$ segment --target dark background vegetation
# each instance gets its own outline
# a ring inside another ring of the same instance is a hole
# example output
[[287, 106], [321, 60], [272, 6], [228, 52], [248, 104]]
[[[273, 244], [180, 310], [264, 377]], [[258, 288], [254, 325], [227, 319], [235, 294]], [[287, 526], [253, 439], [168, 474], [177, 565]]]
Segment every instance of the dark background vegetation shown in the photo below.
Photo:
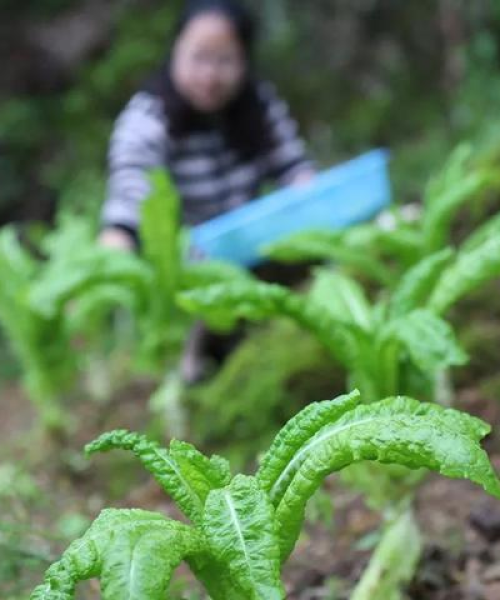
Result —
[[[275, 81], [289, 102], [320, 165], [328, 165], [373, 146], [384, 145], [393, 150], [393, 179], [398, 199], [415, 199], [427, 175], [458, 139], [493, 133], [500, 96], [500, 5], [492, 0], [430, 0], [407, 2], [396, 0], [261, 0], [252, 4], [262, 23], [257, 62], [261, 73]], [[103, 199], [106, 144], [114, 117], [150, 70], [160, 62], [168, 45], [169, 33], [181, 2], [177, 0], [28, 0], [21, 2], [2, 0], [0, 10], [0, 221], [49, 219], [58, 205], [70, 205], [95, 211]]]

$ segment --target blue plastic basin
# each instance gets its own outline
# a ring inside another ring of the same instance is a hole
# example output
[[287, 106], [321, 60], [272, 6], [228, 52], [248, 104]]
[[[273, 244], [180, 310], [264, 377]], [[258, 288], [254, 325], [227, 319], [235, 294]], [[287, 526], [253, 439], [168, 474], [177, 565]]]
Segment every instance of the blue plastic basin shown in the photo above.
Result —
[[253, 265], [264, 260], [258, 251], [264, 245], [302, 230], [342, 228], [371, 218], [390, 203], [391, 193], [388, 171], [388, 151], [377, 149], [320, 173], [310, 182], [301, 186], [284, 188], [194, 227], [191, 231], [192, 244], [209, 258], [226, 260], [248, 266]]

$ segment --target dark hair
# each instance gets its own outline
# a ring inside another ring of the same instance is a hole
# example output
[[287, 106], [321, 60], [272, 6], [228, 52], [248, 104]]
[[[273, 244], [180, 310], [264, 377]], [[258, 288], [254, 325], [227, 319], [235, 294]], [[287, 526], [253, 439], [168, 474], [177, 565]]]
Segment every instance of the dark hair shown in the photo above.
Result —
[[162, 96], [169, 125], [169, 134], [175, 137], [191, 132], [216, 127], [222, 132], [230, 147], [238, 152], [243, 158], [251, 158], [270, 148], [271, 140], [265, 118], [265, 107], [258, 93], [258, 85], [253, 73], [252, 58], [256, 29], [256, 22], [250, 12], [240, 4], [232, 0], [188, 0], [174, 29], [174, 40], [178, 37], [189, 22], [197, 15], [208, 12], [219, 12], [229, 19], [244, 48], [247, 62], [247, 73], [238, 93], [226, 106], [214, 115], [196, 111], [176, 89], [172, 81], [170, 71], [170, 56], [164, 64], [149, 80], [143, 90]]
[[222, 14], [230, 21], [246, 51], [248, 57], [250, 57], [253, 47], [256, 31], [256, 22], [254, 16], [241, 4], [233, 0], [188, 0], [185, 5], [174, 29], [174, 38], [178, 37], [190, 20], [200, 14], [210, 12], [214, 12]]

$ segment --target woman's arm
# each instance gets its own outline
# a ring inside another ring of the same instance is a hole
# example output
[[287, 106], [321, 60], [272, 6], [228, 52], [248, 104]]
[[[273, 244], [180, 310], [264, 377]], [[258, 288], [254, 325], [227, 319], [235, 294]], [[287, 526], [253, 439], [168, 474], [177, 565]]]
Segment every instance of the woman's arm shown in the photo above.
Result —
[[139, 227], [140, 215], [140, 205], [150, 192], [149, 172], [154, 168], [166, 166], [167, 126], [161, 99], [145, 92], [140, 92], [134, 96], [116, 120], [110, 143], [108, 156], [109, 172], [107, 197], [101, 215], [102, 231], [99, 239], [104, 245], [123, 249], [135, 248], [135, 233]]

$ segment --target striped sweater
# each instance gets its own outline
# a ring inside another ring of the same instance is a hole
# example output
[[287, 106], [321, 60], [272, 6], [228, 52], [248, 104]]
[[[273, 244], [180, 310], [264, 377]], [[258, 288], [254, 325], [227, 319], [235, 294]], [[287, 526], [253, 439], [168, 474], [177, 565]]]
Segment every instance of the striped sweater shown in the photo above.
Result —
[[191, 133], [175, 138], [169, 135], [169, 123], [161, 97], [144, 91], [134, 95], [116, 121], [109, 148], [109, 169], [108, 192], [102, 212], [103, 227], [118, 226], [136, 232], [140, 215], [140, 203], [148, 195], [150, 187], [148, 173], [153, 168], [166, 167], [182, 198], [183, 221], [189, 225], [197, 224], [246, 203], [256, 197], [263, 182], [270, 180], [280, 185], [287, 185], [299, 171], [312, 166], [305, 154], [304, 144], [297, 135], [297, 124], [290, 118], [287, 106], [276, 94], [272, 85], [262, 81], [258, 86], [258, 93], [263, 101], [273, 143], [269, 151], [251, 159], [242, 159], [227, 143], [218, 129], [210, 129]]

